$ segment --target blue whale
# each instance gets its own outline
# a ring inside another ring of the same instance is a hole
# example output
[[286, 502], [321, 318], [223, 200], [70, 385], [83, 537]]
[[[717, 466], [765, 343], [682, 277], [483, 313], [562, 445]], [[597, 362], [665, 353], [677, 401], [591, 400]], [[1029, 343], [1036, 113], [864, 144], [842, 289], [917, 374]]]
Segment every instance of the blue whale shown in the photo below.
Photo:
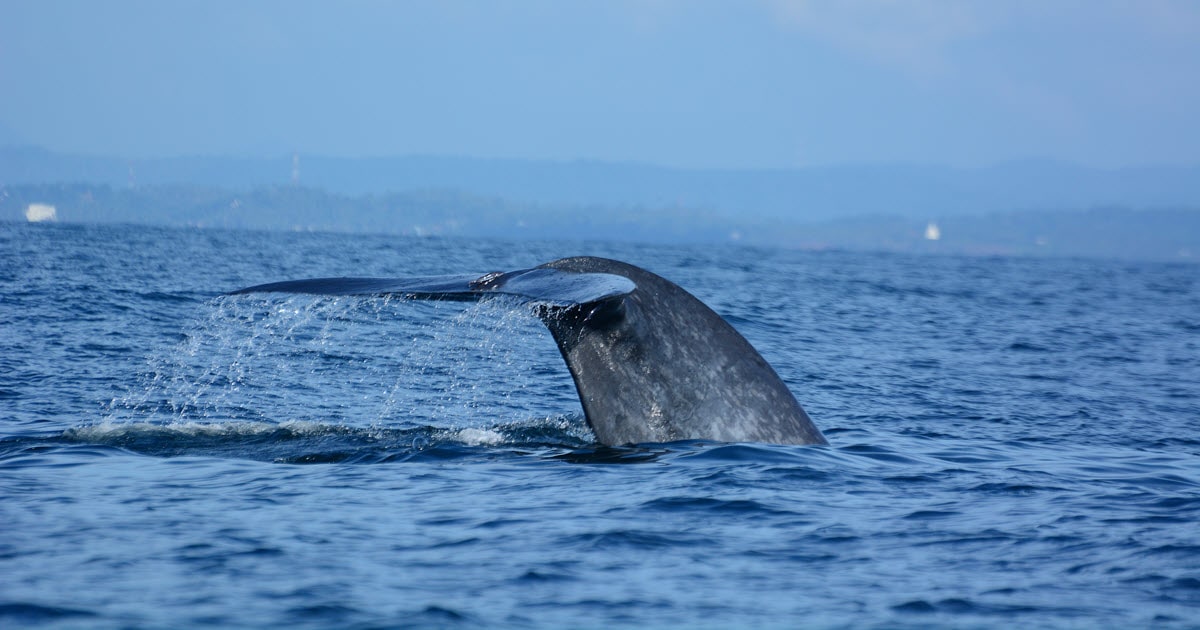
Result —
[[496, 294], [514, 296], [534, 305], [533, 311], [550, 330], [575, 382], [585, 415], [599, 442], [608, 445], [658, 443], [689, 439], [786, 444], [823, 444], [827, 441], [771, 366], [734, 328], [697, 298], [670, 281], [638, 267], [615, 260], [592, 257], [570, 257], [523, 270], [463, 275], [403, 278], [323, 278], [278, 282], [244, 288], [231, 293], [287, 292], [326, 295], [399, 295], [420, 299], [480, 300]]

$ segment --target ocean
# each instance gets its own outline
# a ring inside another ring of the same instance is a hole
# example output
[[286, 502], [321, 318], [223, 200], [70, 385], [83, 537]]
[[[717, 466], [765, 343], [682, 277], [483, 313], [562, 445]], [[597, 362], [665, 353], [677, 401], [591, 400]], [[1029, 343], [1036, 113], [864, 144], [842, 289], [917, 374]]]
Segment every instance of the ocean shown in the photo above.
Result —
[[[1200, 627], [1200, 267], [1194, 264], [776, 250], [729, 246], [656, 246], [598, 242], [536, 242], [0, 222], [0, 626], [72, 628], [292, 627], [297, 628], [611, 627], [774, 628]], [[413, 301], [397, 298], [222, 294], [247, 285], [301, 277], [437, 275], [525, 268], [568, 255], [601, 255], [637, 264], [682, 285], [731, 322], [772, 364], [831, 443], [823, 447], [689, 441], [608, 448], [595, 443], [555, 343], [526, 306], [502, 299], [479, 303]]]

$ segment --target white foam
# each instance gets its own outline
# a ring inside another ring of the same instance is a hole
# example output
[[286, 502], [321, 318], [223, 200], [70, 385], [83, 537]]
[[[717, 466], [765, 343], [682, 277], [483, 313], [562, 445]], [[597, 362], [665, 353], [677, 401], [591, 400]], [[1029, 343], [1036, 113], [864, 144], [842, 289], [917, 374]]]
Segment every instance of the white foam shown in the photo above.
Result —
[[470, 446], [490, 446], [502, 444], [507, 440], [500, 432], [490, 429], [467, 428], [457, 432], [456, 439], [465, 445]]

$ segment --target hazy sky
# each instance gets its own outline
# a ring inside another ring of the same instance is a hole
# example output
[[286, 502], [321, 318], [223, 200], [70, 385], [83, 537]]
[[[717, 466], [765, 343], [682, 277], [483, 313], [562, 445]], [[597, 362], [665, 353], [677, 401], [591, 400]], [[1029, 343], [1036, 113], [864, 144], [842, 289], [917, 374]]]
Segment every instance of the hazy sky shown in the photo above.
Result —
[[304, 1], [0, 0], [0, 144], [32, 144], [60, 151], [140, 157], [196, 154], [270, 156], [293, 153], [343, 156], [430, 154], [499, 157], [636, 161], [691, 167], [781, 167], [856, 162], [914, 162], [969, 166], [1016, 159], [1045, 158], [1099, 166], [1200, 163], [1200, 2], [1189, 0], [894, 1], [702, 0], [308, 2]]

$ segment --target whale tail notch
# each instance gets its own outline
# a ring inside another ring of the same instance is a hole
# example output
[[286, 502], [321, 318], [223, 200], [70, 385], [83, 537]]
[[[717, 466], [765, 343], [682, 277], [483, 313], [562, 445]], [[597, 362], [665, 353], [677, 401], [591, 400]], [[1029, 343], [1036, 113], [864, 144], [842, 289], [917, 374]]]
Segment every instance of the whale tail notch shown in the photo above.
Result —
[[576, 385], [587, 421], [602, 444], [615, 445], [663, 442], [690, 439], [788, 444], [825, 444], [826, 440], [773, 369], [739, 333], [701, 301], [668, 280], [633, 265], [603, 258], [576, 257], [558, 260], [533, 268], [509, 272], [405, 278], [321, 278], [270, 283], [239, 289], [231, 294], [275, 292], [327, 295], [400, 295], [417, 299], [477, 300], [497, 295], [513, 296], [536, 306], [535, 312], [551, 331]]

